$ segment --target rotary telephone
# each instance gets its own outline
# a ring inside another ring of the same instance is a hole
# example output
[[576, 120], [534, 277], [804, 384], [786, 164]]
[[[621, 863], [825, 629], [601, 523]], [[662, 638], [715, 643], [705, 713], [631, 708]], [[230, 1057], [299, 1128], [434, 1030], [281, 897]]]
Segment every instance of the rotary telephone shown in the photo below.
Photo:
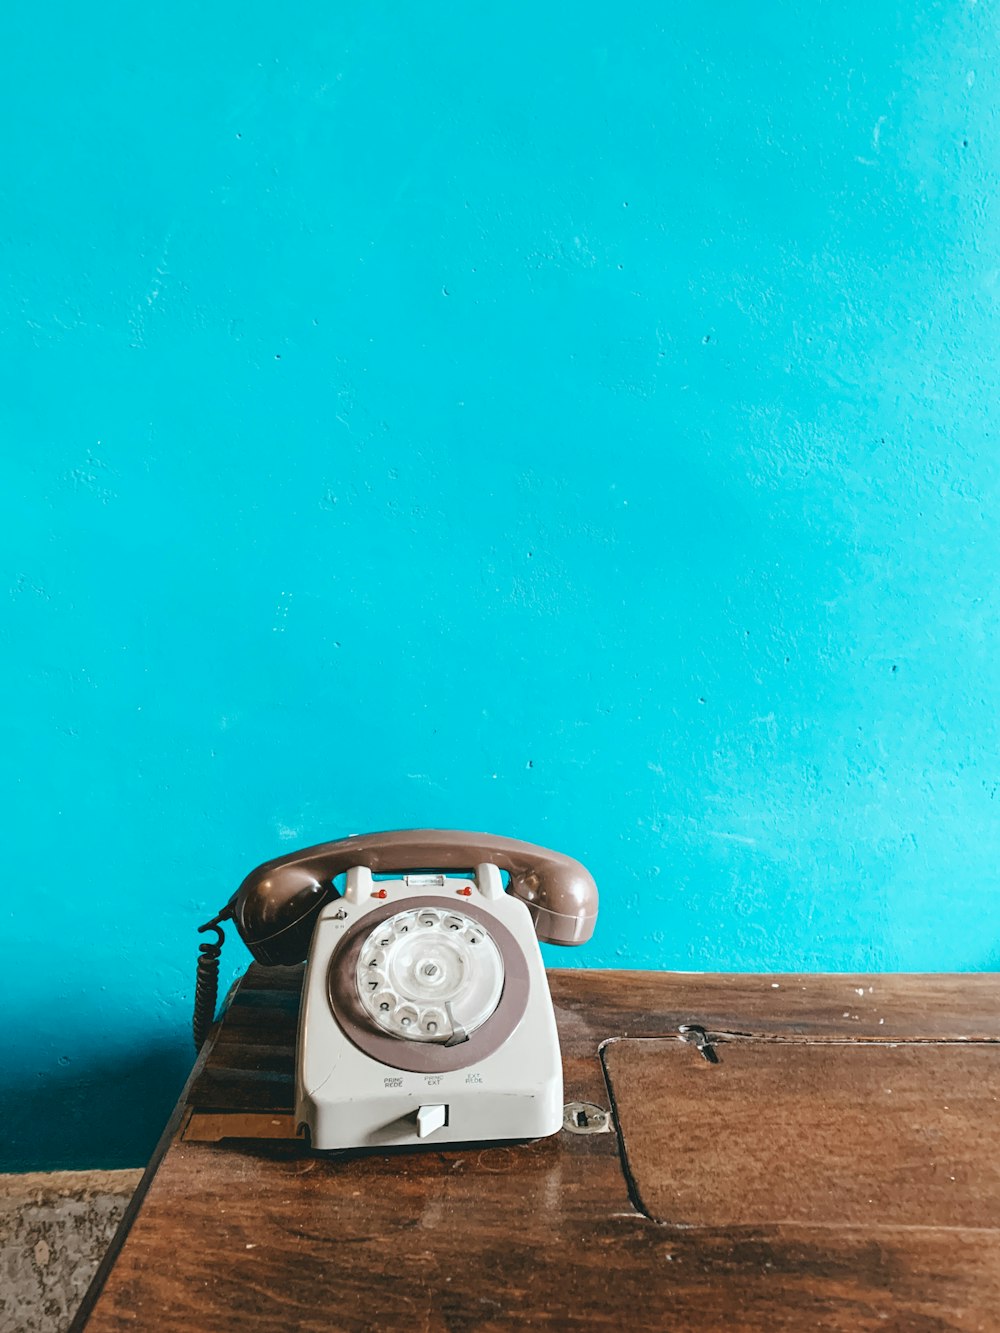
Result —
[[[200, 1048], [214, 1020], [223, 921], [232, 921], [254, 958], [262, 964], [296, 964], [306, 959], [296, 1053], [296, 1120], [316, 1150], [535, 1138], [555, 1133], [562, 1124], [562, 1072], [557, 1029], [538, 941], [566, 945], [584, 944], [594, 932], [598, 899], [595, 883], [583, 866], [566, 856], [510, 838], [446, 830], [399, 830], [346, 837], [266, 862], [250, 873], [222, 911], [198, 930], [217, 933], [217, 941], [200, 945], [194, 1019], [195, 1044]], [[342, 891], [332, 882], [345, 873]]]

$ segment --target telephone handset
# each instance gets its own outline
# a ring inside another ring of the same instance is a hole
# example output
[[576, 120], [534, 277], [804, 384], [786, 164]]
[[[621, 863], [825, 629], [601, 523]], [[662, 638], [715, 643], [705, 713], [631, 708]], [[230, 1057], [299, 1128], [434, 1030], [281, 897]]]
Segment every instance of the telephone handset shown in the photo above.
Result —
[[[557, 1131], [562, 1121], [562, 1075], [554, 1015], [538, 943], [584, 944], [593, 934], [597, 910], [597, 886], [584, 867], [567, 856], [509, 838], [447, 830], [400, 830], [347, 837], [265, 862], [249, 874], [221, 913], [198, 930], [217, 932], [217, 943], [200, 945], [194, 1019], [195, 1044], [200, 1047], [214, 1019], [222, 921], [231, 920], [258, 963], [295, 964], [308, 957], [300, 1015], [296, 1065], [296, 1116], [317, 1149], [389, 1146], [432, 1138], [434, 1143], [543, 1136]], [[346, 872], [342, 893], [332, 882]]]

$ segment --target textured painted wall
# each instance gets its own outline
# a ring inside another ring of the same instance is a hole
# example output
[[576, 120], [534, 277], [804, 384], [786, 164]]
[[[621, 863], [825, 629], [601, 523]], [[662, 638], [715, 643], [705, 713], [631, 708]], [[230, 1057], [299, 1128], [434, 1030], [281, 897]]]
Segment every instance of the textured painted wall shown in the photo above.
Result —
[[1000, 965], [997, 518], [1000, 460], [993, 425], [1000, 288], [998, 7], [987, 3], [577, 5], [572, 14], [542, 6], [179, 4], [111, 4], [7, 7], [0, 17], [4, 284], [0, 411], [5, 446], [4, 837], [5, 1125], [20, 1124], [7, 1165], [132, 1165], [149, 1150], [187, 1065], [194, 928], [259, 860], [305, 843], [373, 826], [438, 824], [489, 828], [550, 844], [584, 859], [603, 888], [602, 915], [593, 945], [549, 962], [678, 969], [974, 969]]

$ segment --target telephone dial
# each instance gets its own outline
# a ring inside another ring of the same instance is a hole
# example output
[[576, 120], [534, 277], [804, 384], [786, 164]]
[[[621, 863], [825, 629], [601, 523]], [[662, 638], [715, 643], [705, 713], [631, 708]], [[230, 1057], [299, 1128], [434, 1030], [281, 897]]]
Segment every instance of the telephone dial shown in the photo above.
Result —
[[[199, 1049], [214, 1019], [222, 922], [231, 920], [258, 963], [306, 965], [303, 983], [296, 1056], [296, 1120], [318, 1150], [544, 1137], [559, 1130], [563, 1119], [562, 1069], [554, 1013], [538, 942], [576, 946], [593, 934], [597, 910], [597, 887], [584, 866], [566, 856], [510, 838], [445, 830], [402, 830], [346, 837], [266, 862], [250, 873], [222, 911], [198, 930], [216, 932], [217, 942], [200, 945], [194, 1019], [194, 1040]], [[344, 874], [342, 891], [332, 882]]]

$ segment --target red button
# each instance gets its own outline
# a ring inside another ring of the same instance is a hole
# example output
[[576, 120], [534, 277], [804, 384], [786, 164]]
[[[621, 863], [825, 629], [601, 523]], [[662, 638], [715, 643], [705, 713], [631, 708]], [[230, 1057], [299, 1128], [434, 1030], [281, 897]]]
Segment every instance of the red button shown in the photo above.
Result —
[[371, 896], [375, 898], [381, 899], [385, 899], [388, 895], [386, 890], [381, 889], [373, 892]]
[[457, 890], [457, 893], [463, 896], [471, 896], [472, 892], [471, 888], [467, 887], [464, 887]]

